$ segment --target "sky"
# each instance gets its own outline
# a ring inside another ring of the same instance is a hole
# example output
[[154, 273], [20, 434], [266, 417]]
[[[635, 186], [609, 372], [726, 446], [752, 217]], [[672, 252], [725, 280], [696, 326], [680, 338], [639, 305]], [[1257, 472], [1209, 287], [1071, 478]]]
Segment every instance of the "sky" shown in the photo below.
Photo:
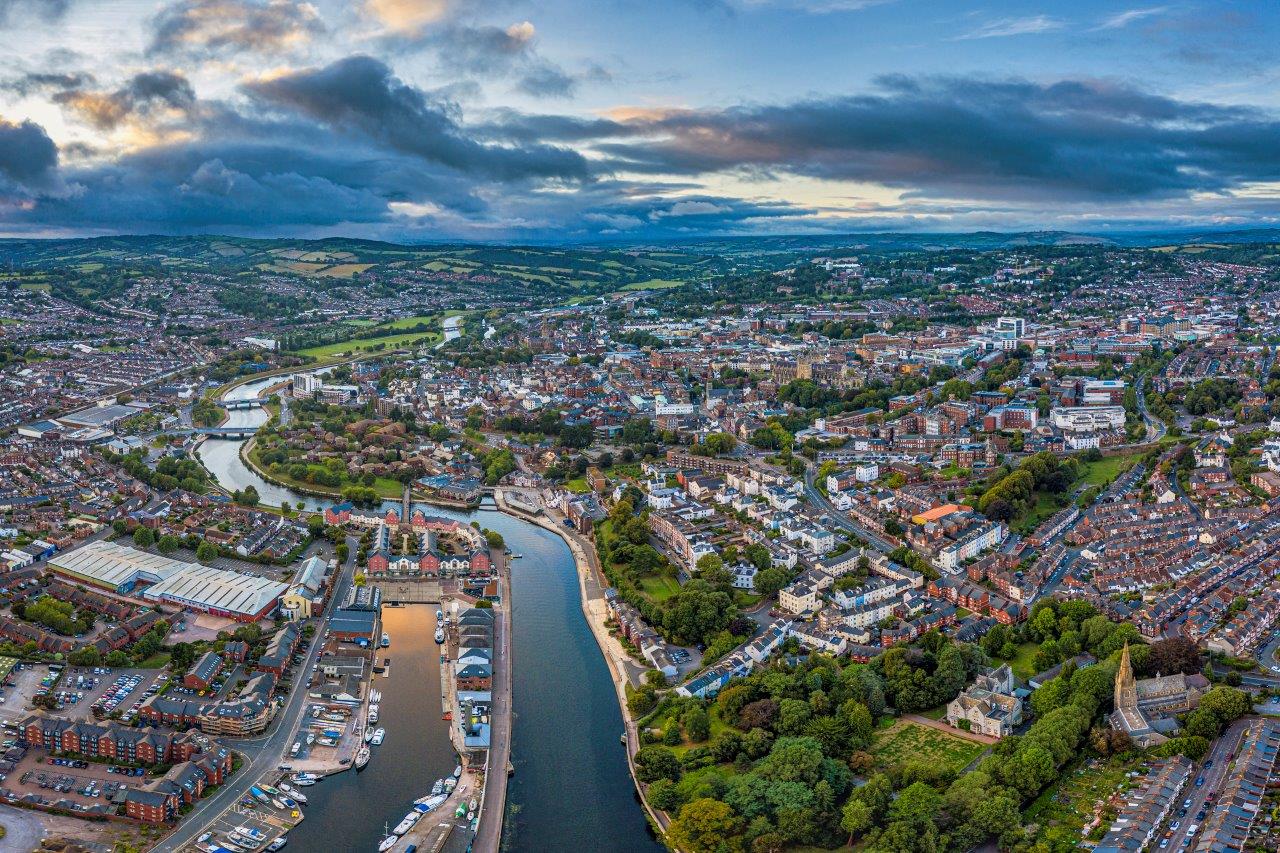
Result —
[[0, 237], [156, 233], [304, 237], [347, 236], [406, 241], [650, 241], [705, 236], [889, 231], [1062, 230], [1097, 233], [1164, 228], [1280, 227], [1280, 4], [1269, 2], [983, 2], [897, 0], [0, 0]]

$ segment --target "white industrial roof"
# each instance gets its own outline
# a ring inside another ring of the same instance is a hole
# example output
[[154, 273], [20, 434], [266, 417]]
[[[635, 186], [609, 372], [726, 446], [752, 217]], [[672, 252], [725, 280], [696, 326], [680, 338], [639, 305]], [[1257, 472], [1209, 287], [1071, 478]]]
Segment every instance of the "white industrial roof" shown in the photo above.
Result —
[[139, 580], [155, 583], [189, 567], [193, 564], [123, 546], [107, 541], [94, 541], [80, 548], [55, 555], [48, 561], [51, 565], [115, 587]]
[[189, 563], [188, 568], [150, 587], [142, 593], [149, 599], [173, 601], [249, 615], [260, 613], [287, 590], [287, 584], [246, 573], [233, 572]]
[[252, 574], [235, 572], [173, 559], [104, 541], [94, 541], [81, 548], [58, 555], [49, 560], [51, 565], [113, 587], [119, 587], [138, 580], [153, 584], [141, 594], [150, 600], [165, 600], [248, 615], [259, 613], [287, 590], [287, 584], [273, 581]]

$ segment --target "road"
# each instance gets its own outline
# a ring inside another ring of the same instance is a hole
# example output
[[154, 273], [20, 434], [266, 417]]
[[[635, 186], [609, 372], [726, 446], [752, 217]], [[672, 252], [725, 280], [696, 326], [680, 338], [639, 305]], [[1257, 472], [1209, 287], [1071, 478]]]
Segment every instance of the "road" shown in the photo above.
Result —
[[[1219, 788], [1228, 768], [1229, 763], [1227, 756], [1237, 751], [1243, 733], [1248, 725], [1250, 718], [1235, 721], [1212, 746], [1204, 762], [1196, 765], [1189, 784], [1182, 794], [1183, 801], [1190, 799], [1190, 807], [1184, 811], [1180, 802], [1172, 811], [1171, 823], [1178, 820], [1179, 826], [1173, 833], [1165, 850], [1172, 851], [1180, 850], [1192, 825], [1203, 825], [1204, 821], [1196, 821], [1196, 816], [1205, 805], [1208, 795]], [[1195, 786], [1195, 780], [1204, 777], [1203, 786]], [[1204, 765], [1212, 761], [1212, 766], [1206, 769]]]
[[862, 538], [879, 551], [886, 553], [893, 551], [896, 547], [877, 533], [854, 521], [844, 513], [836, 509], [825, 496], [813, 485], [813, 468], [808, 468], [805, 473], [804, 482], [805, 493], [812, 505], [820, 509], [831, 518], [837, 526]]
[[[292, 692], [285, 705], [277, 714], [267, 732], [257, 738], [225, 741], [227, 745], [241, 753], [244, 758], [244, 765], [214, 796], [200, 801], [172, 834], [153, 849], [154, 853], [171, 853], [194, 841], [226, 809], [237, 802], [262, 776], [278, 767], [287, 746], [291, 744], [306, 704], [307, 676], [318, 657], [323, 644], [324, 629], [329, 616], [342, 598], [353, 577], [354, 559], [352, 555], [341, 571], [322, 621], [317, 624], [310, 648], [302, 664], [295, 668]], [[356, 548], [349, 549], [354, 556]]]

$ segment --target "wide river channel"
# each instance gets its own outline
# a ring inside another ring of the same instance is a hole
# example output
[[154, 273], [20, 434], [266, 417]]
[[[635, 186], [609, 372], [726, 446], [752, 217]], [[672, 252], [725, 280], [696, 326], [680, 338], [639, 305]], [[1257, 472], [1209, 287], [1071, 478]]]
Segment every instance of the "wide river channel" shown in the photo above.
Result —
[[[503, 850], [536, 852], [571, 851], [610, 853], [656, 853], [665, 849], [652, 837], [635, 793], [619, 738], [624, 726], [608, 668], [583, 615], [576, 569], [569, 547], [554, 533], [496, 510], [488, 501], [473, 513], [423, 505], [424, 512], [478, 522], [501, 533], [512, 552], [523, 557], [511, 561], [514, 721], [511, 756], [515, 771], [508, 788], [509, 817], [504, 835]], [[392, 637], [390, 678], [374, 677], [374, 687], [383, 693], [380, 725], [387, 729], [386, 741], [362, 773], [344, 772], [308, 789], [307, 817], [290, 835], [291, 850], [375, 851], [387, 822], [393, 827], [437, 779], [451, 772], [456, 761], [441, 714], [439, 651], [432, 638], [434, 614], [429, 606], [384, 607], [384, 627]], [[332, 503], [266, 482], [239, 459], [240, 441], [210, 439], [197, 451], [201, 461], [223, 487], [233, 491], [253, 484], [264, 503], [278, 505], [284, 500], [314, 510]], [[231, 412], [227, 426], [259, 426], [269, 417], [263, 409]], [[231, 390], [227, 400], [252, 398], [279, 379], [266, 379]]]

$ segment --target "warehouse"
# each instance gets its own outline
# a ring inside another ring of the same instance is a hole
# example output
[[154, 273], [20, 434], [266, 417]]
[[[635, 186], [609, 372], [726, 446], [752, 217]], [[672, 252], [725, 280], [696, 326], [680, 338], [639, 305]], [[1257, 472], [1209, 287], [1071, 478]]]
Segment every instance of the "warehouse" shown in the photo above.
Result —
[[148, 600], [168, 603], [241, 621], [255, 621], [268, 615], [277, 605], [288, 585], [251, 574], [234, 572], [168, 558], [104, 541], [96, 541], [78, 549], [57, 555], [49, 561], [50, 568], [57, 573], [74, 580], [121, 594], [139, 595]]

